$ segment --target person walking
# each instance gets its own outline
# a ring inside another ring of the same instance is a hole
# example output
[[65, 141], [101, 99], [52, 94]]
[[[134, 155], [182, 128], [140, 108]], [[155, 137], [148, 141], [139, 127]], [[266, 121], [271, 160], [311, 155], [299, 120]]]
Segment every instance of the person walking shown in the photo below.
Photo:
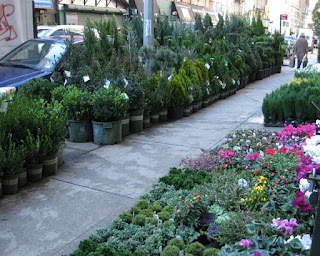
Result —
[[297, 69], [299, 69], [302, 63], [302, 61], [305, 55], [307, 55], [308, 51], [308, 42], [305, 38], [305, 34], [303, 33], [301, 33], [299, 38], [296, 42], [294, 46], [294, 47], [293, 51], [295, 55], [296, 55], [298, 60]]

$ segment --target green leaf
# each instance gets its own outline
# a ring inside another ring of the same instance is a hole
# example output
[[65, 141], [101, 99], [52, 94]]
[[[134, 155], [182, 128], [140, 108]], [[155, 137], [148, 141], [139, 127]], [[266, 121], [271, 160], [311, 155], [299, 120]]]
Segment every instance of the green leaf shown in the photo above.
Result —
[[299, 239], [296, 238], [292, 240], [287, 244], [293, 249], [296, 250], [301, 250], [303, 247]]

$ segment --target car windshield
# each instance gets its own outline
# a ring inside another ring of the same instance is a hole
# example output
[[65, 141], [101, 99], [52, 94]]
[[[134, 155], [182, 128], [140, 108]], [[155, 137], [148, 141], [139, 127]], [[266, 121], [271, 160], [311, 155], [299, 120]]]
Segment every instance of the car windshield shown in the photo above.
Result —
[[47, 36], [47, 34], [52, 30], [50, 29], [39, 29], [37, 33], [38, 38], [39, 37], [43, 37]]
[[66, 44], [62, 43], [47, 41], [34, 40], [30, 40], [20, 46], [1, 59], [0, 64], [6, 66], [11, 66], [27, 68], [44, 71], [52, 72], [56, 64], [60, 59], [66, 50]]

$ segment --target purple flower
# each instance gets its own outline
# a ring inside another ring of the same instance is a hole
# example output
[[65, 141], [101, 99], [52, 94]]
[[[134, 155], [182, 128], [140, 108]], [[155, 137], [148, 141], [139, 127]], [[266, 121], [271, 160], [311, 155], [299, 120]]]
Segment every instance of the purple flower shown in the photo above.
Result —
[[305, 203], [304, 201], [304, 197], [305, 191], [303, 192], [297, 191], [295, 194], [296, 198], [297, 199], [291, 202], [292, 206], [296, 207], [301, 212], [307, 212], [312, 210], [312, 209], [311, 205]]
[[253, 255], [256, 256], [261, 256], [261, 253], [253, 251], [252, 250]]
[[282, 232], [282, 233], [286, 233], [290, 235], [292, 235], [293, 231], [293, 227], [298, 225], [295, 218], [292, 218], [289, 222], [287, 219], [283, 220], [280, 220], [280, 218], [276, 218], [278, 219], [273, 219], [272, 224], [271, 226], [276, 228]]
[[181, 224], [179, 228], [182, 229], [183, 229], [184, 226], [182, 225]]
[[242, 239], [240, 242], [240, 245], [243, 246], [249, 247], [249, 246], [253, 244], [253, 242], [250, 242], [252, 241], [246, 239]]

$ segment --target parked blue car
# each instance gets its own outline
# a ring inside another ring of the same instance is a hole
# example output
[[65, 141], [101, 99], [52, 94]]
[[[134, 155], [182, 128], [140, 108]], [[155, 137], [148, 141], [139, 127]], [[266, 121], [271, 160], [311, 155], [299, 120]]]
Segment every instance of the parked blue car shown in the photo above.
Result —
[[[37, 38], [29, 40], [14, 49], [2, 58], [0, 60], [0, 87], [15, 87], [16, 89], [23, 84], [33, 78], [41, 77], [49, 79], [53, 71], [58, 68], [62, 57], [66, 53], [67, 45], [68, 45], [66, 40], [71, 40], [71, 38], [67, 36], [58, 36], [60, 37]], [[84, 37], [73, 37], [73, 44], [82, 44]]]

